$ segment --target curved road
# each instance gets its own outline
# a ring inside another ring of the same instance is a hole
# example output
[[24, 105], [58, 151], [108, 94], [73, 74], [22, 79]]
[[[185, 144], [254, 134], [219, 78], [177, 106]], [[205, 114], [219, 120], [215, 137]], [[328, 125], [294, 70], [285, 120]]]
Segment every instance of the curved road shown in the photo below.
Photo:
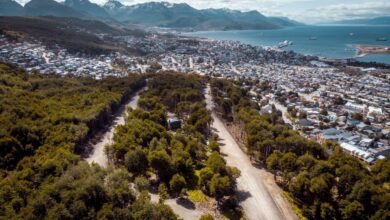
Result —
[[[241, 149], [220, 119], [219, 119], [213, 111], [212, 116], [214, 120], [212, 125], [221, 140], [221, 152], [226, 155], [225, 158], [228, 165], [236, 167], [241, 171], [241, 175], [237, 180], [237, 193], [240, 200], [240, 204], [243, 208], [247, 219], [252, 220], [267, 220], [290, 219], [298, 219], [286, 200], [273, 198], [278, 196], [275, 196], [270, 193], [263, 182], [262, 177], [261, 170], [252, 165], [249, 158]], [[206, 92], [206, 101], [208, 109], [212, 110], [214, 105], [210, 91], [210, 86], [208, 85]]]
[[101, 133], [97, 135], [97, 138], [94, 138], [89, 144], [93, 151], [85, 160], [89, 163], [96, 163], [103, 167], [108, 167], [108, 161], [107, 156], [105, 152], [105, 146], [111, 144], [112, 144], [116, 126], [125, 124], [125, 119], [127, 115], [127, 109], [130, 107], [134, 109], [137, 108], [140, 93], [146, 89], [146, 88], [140, 90], [122, 107], [118, 111], [113, 122], [108, 128]]

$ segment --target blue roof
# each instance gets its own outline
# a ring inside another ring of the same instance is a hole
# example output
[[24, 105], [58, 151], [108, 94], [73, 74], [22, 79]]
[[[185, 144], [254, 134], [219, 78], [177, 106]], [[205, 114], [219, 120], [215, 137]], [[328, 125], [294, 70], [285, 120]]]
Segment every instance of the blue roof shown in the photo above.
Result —
[[323, 135], [329, 136], [338, 135], [342, 133], [343, 132], [334, 128], [328, 128], [330, 129], [323, 130]]

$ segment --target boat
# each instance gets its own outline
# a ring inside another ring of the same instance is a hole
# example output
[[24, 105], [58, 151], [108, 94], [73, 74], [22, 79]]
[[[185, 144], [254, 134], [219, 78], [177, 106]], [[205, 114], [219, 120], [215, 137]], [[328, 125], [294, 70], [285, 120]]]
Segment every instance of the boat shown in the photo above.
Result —
[[277, 46], [279, 48], [283, 48], [294, 44], [292, 43], [294, 42], [286, 40], [282, 42], [279, 42]]
[[317, 37], [310, 37], [309, 40], [317, 40]]
[[387, 38], [383, 37], [380, 37], [375, 40], [377, 41], [387, 41]]

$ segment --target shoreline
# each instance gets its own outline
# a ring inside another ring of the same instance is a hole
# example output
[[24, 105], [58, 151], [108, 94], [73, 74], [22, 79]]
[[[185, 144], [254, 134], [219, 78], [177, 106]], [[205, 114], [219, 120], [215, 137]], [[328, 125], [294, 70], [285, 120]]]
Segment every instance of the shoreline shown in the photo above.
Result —
[[357, 57], [363, 57], [372, 54], [389, 54], [390, 56], [390, 46], [382, 45], [375, 45], [361, 44], [360, 44], [353, 45], [353, 48], [356, 49], [357, 53]]
[[[372, 46], [373, 48], [380, 47], [387, 48], [385, 47], [390, 47], [390, 45], [374, 45], [377, 43], [368, 41], [363, 43], [358, 42], [352, 39], [350, 41], [346, 40], [347, 43], [338, 45], [339, 49], [341, 52], [338, 57], [337, 54], [335, 54], [328, 56], [314, 49], [310, 51], [298, 51], [291, 48], [284, 48], [283, 52], [284, 51], [289, 51], [290, 50], [298, 54], [301, 54], [307, 56], [315, 56], [321, 58], [333, 59], [338, 60], [345, 60], [356, 59], [357, 61], [369, 63], [381, 63], [386, 65], [390, 65], [390, 63], [387, 58], [387, 56], [390, 56], [390, 51], [382, 51], [372, 50], [368, 51], [364, 50], [358, 50], [356, 47], [360, 48], [360, 46]], [[274, 47], [269, 44], [264, 44], [259, 41], [255, 41], [250, 33], [249, 36], [250, 37], [241, 39], [240, 36], [246, 33], [240, 34], [238, 38], [234, 35], [240, 32], [248, 32], [259, 31], [257, 30], [235, 30], [233, 31], [205, 31], [185, 32], [179, 33], [179, 36], [189, 37], [193, 37], [199, 39], [234, 41], [239, 42], [243, 44], [248, 44], [254, 46], [259, 46], [263, 48], [270, 48]], [[347, 45], [350, 51], [346, 53], [340, 50]], [[305, 39], [297, 41], [302, 43]], [[259, 36], [263, 36], [261, 32]], [[317, 27], [324, 27], [322, 26], [314, 26]], [[268, 29], [263, 31], [269, 31]], [[338, 46], [335, 43], [334, 46]]]

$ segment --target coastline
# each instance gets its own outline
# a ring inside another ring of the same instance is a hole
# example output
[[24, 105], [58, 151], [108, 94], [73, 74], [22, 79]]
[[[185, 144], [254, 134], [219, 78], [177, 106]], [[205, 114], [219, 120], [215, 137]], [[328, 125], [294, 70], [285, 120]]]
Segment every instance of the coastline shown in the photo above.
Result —
[[[314, 56], [338, 60], [348, 60], [355, 59], [361, 62], [390, 64], [390, 53], [386, 53], [375, 51], [359, 51], [354, 45], [365, 45], [390, 47], [389, 42], [378, 42], [376, 38], [389, 38], [390, 34], [390, 30], [381, 26], [306, 26], [302, 27], [285, 28], [276, 30], [245, 30], [223, 31], [207, 31], [183, 32], [178, 35], [218, 40], [237, 41], [241, 43], [266, 48], [273, 47], [279, 43], [286, 40], [294, 42], [289, 47], [283, 48], [285, 52], [290, 50], [296, 53], [309, 56]], [[315, 37], [316, 40], [310, 40], [311, 37]]]
[[381, 45], [377, 45], [359, 44], [355, 44], [357, 45], [353, 45], [353, 48], [357, 50], [358, 57], [362, 57], [366, 56], [370, 54], [390, 54], [390, 46]]

